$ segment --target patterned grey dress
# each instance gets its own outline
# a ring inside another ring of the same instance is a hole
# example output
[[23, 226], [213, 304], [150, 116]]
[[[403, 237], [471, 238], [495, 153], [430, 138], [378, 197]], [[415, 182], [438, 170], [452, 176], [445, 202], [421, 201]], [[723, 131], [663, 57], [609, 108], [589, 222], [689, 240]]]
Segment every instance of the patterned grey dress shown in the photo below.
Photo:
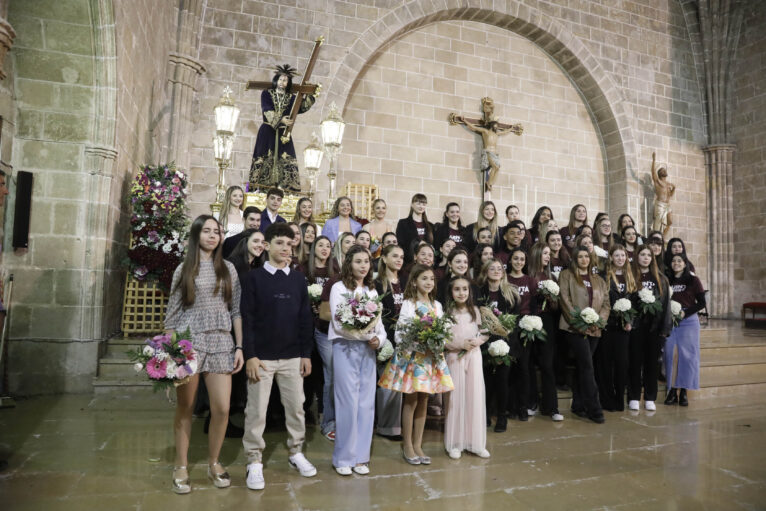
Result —
[[221, 291], [214, 295], [216, 278], [213, 261], [200, 261], [198, 276], [195, 279], [196, 295], [194, 304], [187, 308], [183, 307], [180, 290], [178, 288], [181, 276], [182, 264], [177, 267], [174, 273], [172, 289], [167, 308], [165, 328], [183, 332], [188, 327], [191, 332], [193, 345], [198, 354], [198, 373], [232, 373], [234, 366], [234, 342], [231, 336], [232, 323], [236, 318], [240, 318], [240, 305], [241, 289], [236, 270], [232, 263], [224, 261], [231, 277], [232, 289], [231, 308], [224, 302]]

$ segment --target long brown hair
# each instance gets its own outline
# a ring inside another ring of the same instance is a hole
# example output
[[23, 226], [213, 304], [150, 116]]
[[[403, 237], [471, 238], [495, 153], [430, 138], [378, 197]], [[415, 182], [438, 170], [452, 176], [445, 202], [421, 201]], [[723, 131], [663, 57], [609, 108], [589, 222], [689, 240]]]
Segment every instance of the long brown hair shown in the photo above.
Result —
[[[425, 209], [422, 214], [421, 219], [425, 226], [425, 235], [423, 239], [429, 243], [429, 244], [433, 243], [433, 231], [432, 227], [427, 218]], [[427, 199], [426, 195], [420, 193], [416, 193], [411, 199], [411, 203], [410, 210], [408, 216], [411, 220], [414, 210], [411, 205], [416, 202], [423, 202], [427, 205]]]
[[378, 276], [377, 280], [381, 283], [382, 288], [384, 292], [388, 290], [391, 284], [388, 280], [387, 271], [388, 268], [385, 262], [385, 259], [393, 250], [398, 249], [403, 251], [403, 249], [397, 245], [387, 245], [382, 249], [378, 264]]
[[597, 256], [595, 254], [595, 249], [592, 254], [588, 252], [587, 248], [581, 245], [577, 245], [572, 252], [572, 263], [570, 268], [575, 280], [580, 286], [584, 286], [583, 280], [580, 274], [580, 268], [578, 264], [578, 257], [580, 252], [585, 252], [589, 258], [589, 263], [586, 271], [590, 278], [593, 274], [594, 260]]
[[[352, 290], [356, 289], [357, 285], [353, 273], [352, 263], [354, 255], [360, 253], [364, 254], [368, 257], [368, 261], [371, 263], [371, 256], [369, 251], [365, 248], [359, 245], [354, 245], [349, 248], [345, 255], [344, 262], [341, 272], [341, 280], [347, 289]], [[370, 265], [368, 271], [363, 280], [363, 285], [371, 289], [373, 287], [372, 268], [372, 263]]]
[[[416, 283], [419, 276], [426, 272], [431, 272], [433, 275], [433, 268], [420, 264], [415, 264], [410, 272], [404, 293], [404, 299], [407, 300], [417, 301], [417, 292]], [[436, 301], [436, 286], [435, 284], [429, 295], [429, 299], [432, 303]]]
[[316, 250], [318, 242], [325, 239], [330, 245], [331, 249], [330, 254], [325, 262], [325, 267], [327, 270], [327, 274], [328, 278], [332, 278], [335, 274], [333, 262], [332, 248], [332, 244], [328, 237], [323, 235], [321, 235], [316, 237], [315, 241], [311, 245], [309, 252], [308, 258], [305, 265], [307, 269], [308, 277], [313, 280], [315, 277], [317, 267], [316, 264]]
[[586, 217], [581, 225], [588, 225], [587, 208], [582, 204], [576, 204], [571, 208], [570, 212], [568, 225], [567, 225], [570, 236], [575, 234], [575, 232], [578, 227], [574, 226], [577, 221], [575, 217], [576, 210], [580, 207], [583, 207], [586, 211]]
[[[313, 204], [312, 200], [307, 197], [302, 197], [297, 203], [295, 212], [292, 221], [296, 223], [300, 226], [302, 220], [300, 211], [301, 205], [305, 202], [309, 202]], [[314, 223], [313, 210], [312, 208], [312, 213], [306, 221], [310, 223]]]
[[618, 243], [613, 245], [609, 252], [609, 257], [607, 261], [607, 281], [611, 280], [617, 287], [619, 284], [616, 274], [616, 269], [612, 262], [612, 256], [615, 251], [622, 250], [626, 255], [626, 260], [623, 269], [623, 275], [625, 279], [626, 291], [633, 294], [637, 289], [636, 279], [630, 263], [627, 258], [627, 249], [621, 244]]
[[216, 276], [216, 283], [213, 295], [217, 295], [221, 291], [225, 303], [230, 307], [232, 296], [232, 287], [231, 276], [222, 255], [223, 248], [223, 235], [221, 226], [217, 219], [210, 215], [200, 215], [192, 223], [185, 256], [182, 264], [181, 275], [179, 281], [171, 292], [171, 294], [180, 290], [182, 303], [185, 308], [193, 306], [196, 299], [196, 290], [195, 279], [199, 273], [200, 257], [200, 237], [204, 224], [210, 220], [215, 221], [219, 231], [219, 242], [211, 255]]
[[648, 250], [651, 256], [651, 261], [649, 266], [649, 270], [656, 282], [660, 297], [664, 297], [662, 282], [665, 277], [660, 271], [655, 257], [647, 243], [638, 248], [635, 253], [633, 261], [633, 272], [637, 287], [639, 282], [641, 281], [641, 270], [638, 261], [640, 253], [645, 250]]
[[[516, 288], [508, 282], [506, 272], [502, 271], [502, 276], [499, 289], [502, 296], [509, 304], [512, 308], [520, 300], [520, 296]], [[503, 263], [497, 258], [493, 258], [485, 263], [481, 268], [479, 275], [476, 279], [477, 286], [482, 287], [488, 283], [488, 270], [491, 265], [497, 263], [502, 267]]]
[[541, 240], [533, 245], [530, 250], [527, 265], [529, 277], [537, 278], [538, 274], [543, 273], [550, 279], [551, 278], [550, 261], [547, 265], [543, 266], [542, 261], [542, 255], [545, 248], [548, 248], [550, 252], [550, 247]]
[[465, 304], [473, 322], [478, 322], [478, 312], [473, 291], [473, 286], [469, 278], [465, 276], [456, 276], [449, 281], [448, 285], [447, 296], [445, 308], [445, 313], [452, 314], [456, 308], [456, 304], [453, 298], [453, 289], [456, 283], [462, 280], [468, 282], [468, 298]]

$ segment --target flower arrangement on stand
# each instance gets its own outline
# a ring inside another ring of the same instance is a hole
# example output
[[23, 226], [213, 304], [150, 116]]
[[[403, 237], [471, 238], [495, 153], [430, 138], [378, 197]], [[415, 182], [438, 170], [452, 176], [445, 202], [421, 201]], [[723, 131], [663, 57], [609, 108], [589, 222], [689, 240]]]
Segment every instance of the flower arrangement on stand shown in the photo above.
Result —
[[140, 170], [132, 182], [130, 194], [130, 201], [133, 211], [130, 219], [132, 242], [128, 252], [127, 266], [131, 277], [142, 282], [157, 282], [165, 292], [169, 292], [172, 281], [173, 272], [183, 259], [186, 237], [189, 223], [186, 206], [187, 188], [187, 176], [178, 170], [173, 163], [158, 166], [146, 165]]

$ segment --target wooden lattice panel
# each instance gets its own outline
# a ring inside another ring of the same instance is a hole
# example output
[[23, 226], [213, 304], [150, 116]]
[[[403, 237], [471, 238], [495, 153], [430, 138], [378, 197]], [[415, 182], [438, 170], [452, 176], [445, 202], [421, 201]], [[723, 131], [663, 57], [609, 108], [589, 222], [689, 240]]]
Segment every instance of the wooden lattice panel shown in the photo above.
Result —
[[139, 334], [155, 334], [163, 331], [168, 299], [164, 292], [159, 288], [156, 282], [152, 283], [141, 282], [128, 275], [126, 279], [125, 289], [123, 302], [122, 329], [124, 335]]
[[354, 212], [355, 216], [371, 221], [374, 217], [372, 209], [372, 203], [378, 196], [378, 186], [369, 184], [347, 183], [343, 195], [348, 196], [352, 201], [354, 208]]

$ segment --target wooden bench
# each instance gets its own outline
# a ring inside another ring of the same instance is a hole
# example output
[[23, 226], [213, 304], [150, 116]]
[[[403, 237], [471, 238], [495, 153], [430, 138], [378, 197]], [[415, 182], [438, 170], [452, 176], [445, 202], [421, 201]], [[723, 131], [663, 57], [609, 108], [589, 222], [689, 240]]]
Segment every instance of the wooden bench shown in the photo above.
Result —
[[[745, 327], [760, 328], [766, 327], [766, 318], [755, 318], [756, 313], [761, 313], [766, 314], [766, 302], [749, 302], [742, 305], [741, 314]], [[746, 312], [751, 311], [751, 318], [746, 320]]]

